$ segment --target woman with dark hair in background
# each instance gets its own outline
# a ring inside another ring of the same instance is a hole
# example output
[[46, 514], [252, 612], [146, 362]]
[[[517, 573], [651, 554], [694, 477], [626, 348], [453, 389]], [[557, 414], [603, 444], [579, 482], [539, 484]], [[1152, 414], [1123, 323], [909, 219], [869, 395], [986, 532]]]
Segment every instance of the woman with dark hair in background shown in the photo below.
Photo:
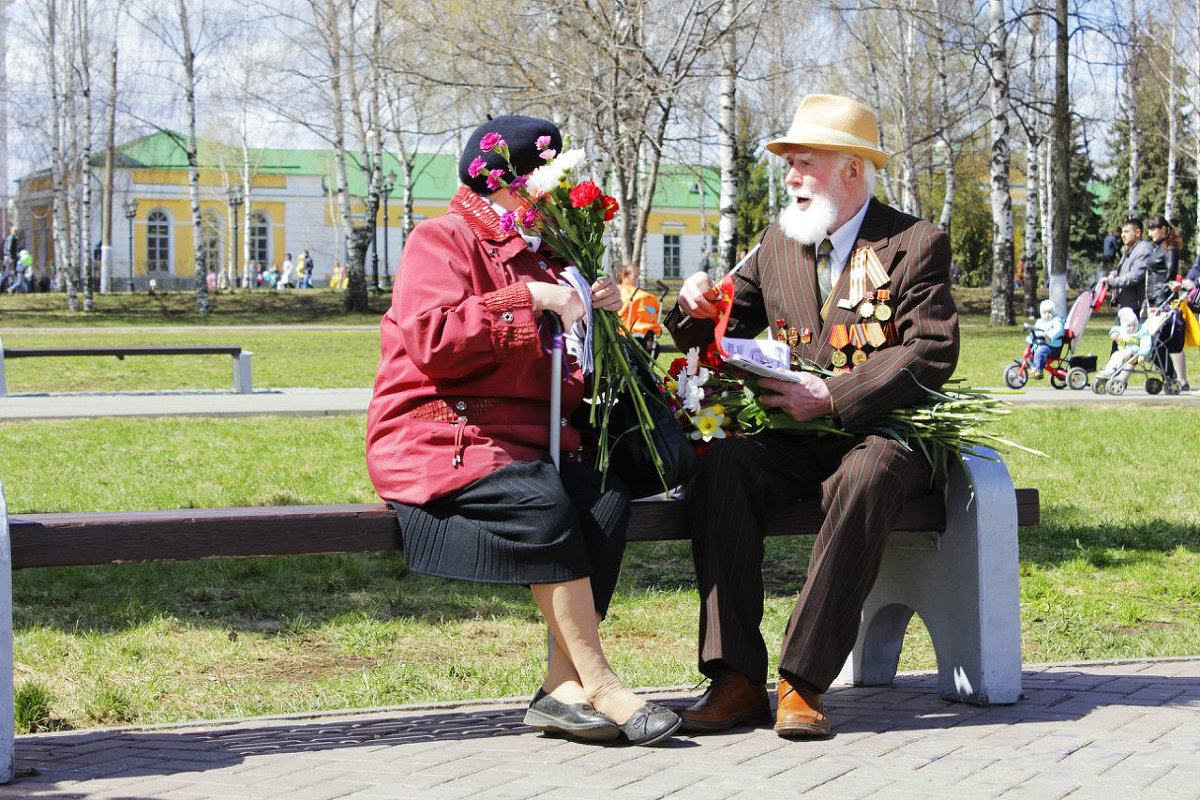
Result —
[[[1162, 216], [1151, 216], [1147, 223], [1147, 230], [1154, 247], [1148, 263], [1145, 278], [1145, 299], [1142, 311], [1142, 319], [1146, 318], [1170, 300], [1173, 293], [1172, 285], [1179, 272], [1180, 255], [1182, 250], [1182, 239], [1172, 224]], [[1157, 347], [1164, 348], [1169, 355], [1169, 370], [1179, 382], [1181, 391], [1189, 391], [1184, 350], [1184, 327], [1182, 315], [1176, 309], [1160, 330]]]

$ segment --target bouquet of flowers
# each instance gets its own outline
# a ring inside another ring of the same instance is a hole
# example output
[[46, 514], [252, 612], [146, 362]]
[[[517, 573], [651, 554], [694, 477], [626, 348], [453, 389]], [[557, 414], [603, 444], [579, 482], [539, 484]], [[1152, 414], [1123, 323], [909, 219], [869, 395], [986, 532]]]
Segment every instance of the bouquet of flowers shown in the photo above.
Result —
[[[486, 182], [492, 190], [505, 186], [524, 201], [524, 210], [502, 215], [501, 226], [538, 236], [561, 258], [577, 269], [585, 285], [577, 287], [581, 292], [604, 274], [604, 228], [620, 208], [616, 199], [607, 195], [592, 181], [583, 177], [588, 161], [583, 149], [566, 149], [560, 154], [550, 149], [550, 136], [543, 137], [535, 143], [545, 163], [527, 176], [520, 176], [505, 182], [502, 170], [491, 170]], [[645, 350], [635, 345], [617, 313], [593, 309], [583, 367], [592, 374], [589, 423], [598, 431], [597, 469], [606, 474], [616, 440], [631, 431], [609, 431], [616, 401], [629, 402], [655, 468], [667, 489], [662, 456], [655, 450], [653, 413], [648, 403], [659, 402], [655, 394], [661, 372]], [[485, 153], [493, 150], [509, 161], [509, 151], [500, 134], [492, 133], [484, 136], [479, 146]], [[471, 164], [470, 173], [474, 178], [485, 169], [482, 157]]]
[[[951, 459], [984, 445], [1002, 452], [1015, 448], [1036, 455], [1045, 454], [1004, 438], [987, 429], [989, 422], [1009, 413], [1008, 404], [990, 397], [983, 391], [964, 386], [957, 381], [940, 391], [929, 389], [921, 402], [896, 409], [855, 431], [845, 431], [828, 416], [800, 423], [781, 409], [761, 404], [757, 396], [755, 379], [744, 380], [729, 373], [710, 349], [702, 360], [698, 348], [692, 348], [685, 358], [676, 359], [670, 367], [665, 383], [686, 419], [685, 427], [701, 449], [710, 441], [732, 435], [752, 435], [768, 429], [794, 431], [816, 435], [845, 436], [876, 434], [891, 437], [912, 450], [919, 450], [931, 464], [936, 479], [945, 475]], [[812, 365], [804, 365], [800, 368], [825, 377], [831, 374]]]

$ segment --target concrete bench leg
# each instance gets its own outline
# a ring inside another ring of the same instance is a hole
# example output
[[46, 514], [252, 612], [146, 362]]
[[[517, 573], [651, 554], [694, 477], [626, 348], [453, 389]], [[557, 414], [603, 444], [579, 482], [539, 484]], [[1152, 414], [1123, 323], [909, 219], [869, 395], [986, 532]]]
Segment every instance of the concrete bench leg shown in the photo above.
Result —
[[0, 783], [10, 783], [15, 775], [14, 690], [13, 680], [14, 676], [13, 626], [12, 611], [12, 563], [7, 508], [2, 485], [0, 485], [0, 663], [0, 735]]
[[243, 350], [237, 355], [233, 357], [233, 377], [235, 392], [240, 393], [252, 393], [251, 359], [253, 352]]
[[893, 682], [906, 627], [915, 611], [928, 628], [937, 657], [940, 693], [945, 697], [981, 705], [1014, 703], [1020, 695], [1021, 668], [1017, 525], [1015, 491], [1006, 467], [990, 449], [984, 453], [997, 461], [967, 455], [948, 478], [946, 533], [893, 533], [886, 548], [879, 575], [864, 607], [858, 641], [838, 680], [859, 685], [884, 685]]

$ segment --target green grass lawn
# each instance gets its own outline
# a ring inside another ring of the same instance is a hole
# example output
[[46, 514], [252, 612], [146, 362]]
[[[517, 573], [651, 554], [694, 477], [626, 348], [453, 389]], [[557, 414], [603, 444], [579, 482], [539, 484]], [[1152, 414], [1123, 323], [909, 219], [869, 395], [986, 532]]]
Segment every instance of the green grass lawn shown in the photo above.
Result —
[[[185, 720], [463, 698], [530, 694], [543, 676], [544, 629], [524, 589], [454, 583], [411, 574], [398, 554], [25, 570], [14, 575], [17, 686], [24, 729]], [[997, 431], [1050, 454], [1048, 459], [1015, 452], [1007, 460], [1017, 486], [1037, 486], [1042, 491], [1042, 525], [1020, 531], [1023, 656], [1027, 662], [1197, 654], [1200, 650], [1200, 497], [1194, 479], [1194, 411], [1182, 408], [1144, 408], [1114, 402], [1102, 408], [1016, 408]], [[363, 462], [365, 420], [361, 417], [263, 418], [0, 422], [0, 475], [12, 513], [372, 501]], [[619, 590], [602, 635], [617, 670], [633, 686], [695, 683], [697, 600], [687, 544], [631, 544]], [[254, 349], [256, 385], [367, 386], [373, 376], [378, 334], [369, 331], [231, 330], [215, 325], [211, 333], [144, 331], [117, 334], [139, 341], [170, 335], [192, 342], [228, 342]], [[807, 537], [769, 540], [765, 632], [773, 654], [807, 567]], [[998, 385], [1001, 368], [1022, 349], [1020, 329], [991, 329], [980, 316], [965, 316], [960, 374], [974, 385]], [[105, 374], [138, 366], [134, 359], [55, 371], [51, 359], [35, 359], [46, 372], [8, 373], [16, 392], [54, 388], [140, 388], [152, 375], [128, 373], [114, 385]], [[901, 669], [930, 668], [935, 664], [927, 634], [915, 623], [908, 634]], [[5, 333], [5, 342], [97, 341], [110, 333]], [[228, 358], [217, 357], [202, 386], [228, 385]], [[1098, 320], [1080, 350], [1103, 343], [1104, 321]], [[114, 325], [140, 319], [160, 326], [159, 312], [142, 312]], [[202, 368], [197, 357], [182, 365], [176, 379]], [[0, 328], [12, 309], [0, 303]], [[293, 311], [269, 313], [273, 325]]]

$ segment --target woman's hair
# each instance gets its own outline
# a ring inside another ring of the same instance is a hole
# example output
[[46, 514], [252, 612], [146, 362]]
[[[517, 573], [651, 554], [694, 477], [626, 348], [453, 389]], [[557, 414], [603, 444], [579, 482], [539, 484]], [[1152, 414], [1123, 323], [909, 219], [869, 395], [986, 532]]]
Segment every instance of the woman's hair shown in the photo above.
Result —
[[1163, 247], [1169, 249], [1182, 250], [1182, 238], [1173, 224], [1163, 216], [1157, 215], [1149, 218], [1147, 222], [1147, 228], [1163, 228], [1167, 231], [1162, 243]]

